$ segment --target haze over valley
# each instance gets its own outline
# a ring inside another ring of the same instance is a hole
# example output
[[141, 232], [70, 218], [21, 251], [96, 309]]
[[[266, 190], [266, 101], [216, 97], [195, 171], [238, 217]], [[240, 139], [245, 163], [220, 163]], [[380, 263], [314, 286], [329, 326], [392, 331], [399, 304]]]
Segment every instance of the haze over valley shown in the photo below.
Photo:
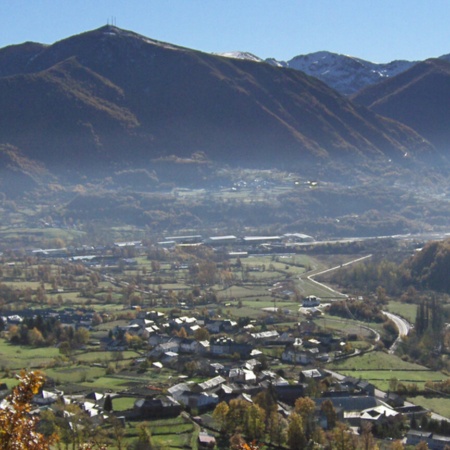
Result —
[[[170, 449], [301, 450], [306, 448], [388, 450], [450, 447], [450, 284], [448, 274], [450, 259], [450, 56], [413, 61], [397, 60], [381, 64], [324, 50], [287, 59], [261, 58], [249, 52], [204, 52], [117, 27], [113, 18], [104, 26], [47, 44], [26, 41], [0, 48], [0, 426], [0, 449], [4, 442], [37, 443], [35, 449]], [[17, 413], [17, 425], [11, 426], [10, 411]]]
[[[446, 69], [450, 63], [443, 58], [429, 61], [391, 71], [384, 81], [374, 84], [349, 98], [304, 72], [260, 62], [212, 55], [161, 42], [109, 25], [47, 45], [29, 42], [0, 49], [0, 154], [3, 161], [0, 178], [5, 219], [11, 211], [9, 201], [43, 203], [31, 221], [82, 223], [89, 219], [108, 225], [131, 225], [159, 232], [179, 229], [216, 229], [232, 233], [256, 226], [262, 230], [302, 231], [318, 237], [367, 236], [446, 230], [448, 184], [446, 175], [448, 167], [446, 97]], [[388, 111], [370, 92], [382, 91], [392, 85], [401, 95], [408, 117], [392, 108]], [[335, 66], [342, 55], [324, 54], [293, 58], [297, 60], [331, 61]], [[351, 79], [352, 65], [343, 59], [348, 69], [334, 71], [343, 81]], [[179, 194], [178, 188], [196, 189], [192, 195]], [[420, 92], [410, 80], [420, 80]], [[426, 76], [420, 76], [421, 67], [427, 68]]]

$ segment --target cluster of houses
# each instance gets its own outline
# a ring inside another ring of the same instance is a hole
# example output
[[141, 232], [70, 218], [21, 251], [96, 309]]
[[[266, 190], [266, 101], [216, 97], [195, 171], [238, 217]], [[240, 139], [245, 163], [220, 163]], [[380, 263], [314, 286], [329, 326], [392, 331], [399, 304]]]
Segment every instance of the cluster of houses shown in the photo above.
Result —
[[[349, 423], [355, 427], [360, 427], [363, 421], [377, 425], [413, 417], [417, 418], [429, 412], [419, 406], [404, 406], [404, 399], [392, 393], [385, 394], [376, 391], [373, 385], [363, 380], [350, 377], [334, 378], [331, 373], [317, 368], [301, 370], [297, 381], [288, 381], [279, 374], [269, 370], [259, 348], [273, 346], [282, 346], [281, 362], [304, 366], [317, 366], [317, 361], [328, 361], [331, 354], [335, 357], [342, 354], [343, 338], [316, 331], [313, 321], [298, 323], [299, 337], [293, 337], [287, 333], [281, 334], [274, 330], [255, 332], [252, 324], [243, 327], [238, 334], [238, 323], [227, 319], [201, 320], [191, 317], [168, 318], [161, 313], [152, 312], [141, 314], [127, 326], [119, 328], [123, 332], [139, 333], [148, 332], [148, 341], [151, 348], [146, 356], [152, 363], [154, 370], [168, 367], [182, 371], [185, 363], [196, 361], [198, 371], [208, 379], [198, 384], [184, 379], [168, 388], [166, 394], [159, 393], [143, 398], [136, 402], [132, 417], [150, 418], [175, 415], [184, 410], [197, 414], [214, 409], [218, 403], [238, 398], [251, 402], [254, 395], [270, 387], [277, 396], [279, 413], [289, 416], [296, 399], [309, 394], [311, 385], [324, 382], [327, 387], [320, 398], [316, 398], [316, 412], [318, 424], [327, 428], [326, 416], [321, 412], [321, 404], [327, 399], [331, 401], [336, 411], [338, 419]], [[427, 434], [429, 448], [441, 448], [439, 442], [450, 444], [450, 438]], [[202, 341], [192, 338], [199, 328], [204, 328], [217, 337]], [[175, 334], [183, 327], [188, 337], [180, 337]], [[415, 439], [415, 430], [411, 430], [408, 442]], [[233, 337], [245, 335], [246, 339], [236, 341]]]
[[[183, 410], [195, 415], [212, 410], [221, 402], [238, 398], [251, 403], [255, 395], [264, 390], [271, 389], [277, 400], [279, 413], [288, 417], [294, 407], [296, 399], [319, 392], [311, 386], [320, 386], [321, 396], [315, 399], [317, 423], [325, 429], [330, 425], [320, 405], [328, 399], [335, 409], [337, 420], [343, 421], [358, 429], [365, 422], [382, 426], [427, 414], [424, 408], [404, 404], [404, 400], [397, 395], [381, 393], [371, 384], [358, 378], [342, 377], [317, 367], [317, 362], [340, 350], [342, 339], [316, 330], [312, 321], [299, 323], [296, 338], [287, 333], [281, 334], [275, 330], [257, 331], [251, 323], [240, 329], [237, 322], [225, 319], [207, 319], [201, 320], [191, 316], [169, 317], [160, 312], [141, 312], [126, 325], [115, 329], [113, 333], [117, 337], [106, 342], [107, 349], [118, 350], [115, 344], [125, 346], [124, 340], [118, 338], [126, 333], [147, 338], [149, 346], [146, 355], [142, 358], [152, 370], [162, 370], [165, 366], [185, 374], [186, 363], [196, 362], [195, 371], [205, 380], [201, 382], [190, 381], [188, 375], [180, 375], [177, 382], [161, 390], [150, 386], [114, 393], [92, 392], [85, 394], [79, 392], [68, 395], [54, 388], [43, 389], [34, 399], [35, 413], [49, 407], [60, 398], [65, 404], [76, 403], [96, 423], [101, 423], [110, 413], [109, 408], [105, 409], [106, 397], [126, 396], [136, 398], [133, 409], [120, 412], [121, 420], [147, 420], [164, 417], [177, 417]], [[285, 379], [282, 372], [271, 371], [259, 348], [282, 346], [281, 358], [282, 362], [300, 365], [297, 380]], [[412, 429], [407, 435], [408, 443], [426, 440], [430, 449], [438, 449], [450, 444], [450, 438]], [[206, 329], [214, 338], [199, 340], [194, 338], [199, 329]], [[214, 441], [208, 433], [202, 433], [206, 445]], [[3, 401], [0, 407], [7, 407]]]
[[[343, 421], [356, 429], [361, 428], [364, 422], [377, 426], [385, 426], [414, 417], [418, 419], [428, 411], [418, 406], [405, 406], [402, 398], [378, 392], [373, 385], [360, 379], [349, 377], [339, 377], [328, 371], [316, 368], [300, 370], [298, 380], [289, 382], [277, 373], [262, 368], [262, 363], [256, 359], [250, 359], [238, 365], [231, 366], [215, 362], [209, 364], [210, 376], [202, 382], [190, 381], [186, 378], [162, 391], [153, 388], [141, 389], [140, 393], [135, 392], [107, 393], [93, 392], [83, 395], [79, 393], [68, 395], [54, 388], [43, 388], [33, 399], [33, 414], [38, 414], [60, 400], [67, 404], [77, 404], [93, 422], [100, 425], [113, 411], [106, 405], [109, 397], [109, 404], [113, 405], [112, 399], [118, 396], [139, 396], [132, 409], [120, 412], [119, 419], [123, 422], [130, 420], [146, 420], [175, 417], [185, 411], [196, 417], [200, 414], [212, 410], [222, 401], [228, 402], [233, 399], [240, 399], [252, 404], [255, 395], [264, 390], [271, 389], [277, 400], [278, 412], [287, 418], [292, 411], [296, 400], [309, 394], [312, 384], [327, 386], [320, 397], [312, 399], [316, 402], [315, 421], [324, 429], [329, 428], [328, 417], [321, 407], [325, 401], [331, 401], [335, 411], [335, 420]], [[430, 449], [444, 449], [446, 445], [450, 445], [450, 438], [419, 430], [409, 430], [405, 442], [414, 445], [421, 441], [426, 441]], [[214, 438], [208, 433], [203, 432], [201, 436], [202, 443], [208, 446], [215, 443]], [[7, 400], [1, 400], [0, 408], [8, 408]], [[6, 390], [0, 390], [0, 395], [6, 394]]]
[[[39, 310], [39, 315], [44, 319], [52, 318], [60, 322], [64, 326], [73, 326], [74, 328], [83, 327], [88, 329], [92, 326], [95, 313], [93, 310], [86, 308], [73, 308], [67, 307], [60, 310], [49, 308]], [[2, 321], [5, 326], [21, 324], [27, 318], [36, 318], [36, 311], [33, 309], [24, 309], [19, 312], [9, 312], [9, 314], [0, 316], [0, 321]]]
[[[252, 322], [242, 327], [235, 321], [227, 319], [201, 319], [190, 316], [174, 317], [170, 318], [159, 312], [141, 312], [125, 326], [117, 326], [113, 331], [114, 338], [107, 343], [106, 349], [110, 351], [122, 351], [126, 349], [126, 342], [120, 338], [126, 334], [139, 336], [147, 341], [151, 349], [147, 357], [162, 364], [175, 368], [186, 359], [190, 360], [192, 355], [196, 355], [196, 360], [201, 361], [202, 358], [217, 358], [225, 356], [235, 356], [240, 360], [258, 356], [262, 353], [257, 348], [266, 347], [276, 347], [281, 349], [281, 362], [288, 363], [306, 365], [318, 362], [327, 362], [333, 358], [342, 356], [342, 350], [346, 343], [344, 339], [329, 333], [318, 331], [313, 321], [305, 321], [298, 324], [298, 328], [295, 336], [290, 333], [280, 333], [276, 330], [256, 331]], [[195, 338], [196, 334], [200, 329], [207, 331], [207, 335], [215, 336], [210, 339], [201, 340]]]

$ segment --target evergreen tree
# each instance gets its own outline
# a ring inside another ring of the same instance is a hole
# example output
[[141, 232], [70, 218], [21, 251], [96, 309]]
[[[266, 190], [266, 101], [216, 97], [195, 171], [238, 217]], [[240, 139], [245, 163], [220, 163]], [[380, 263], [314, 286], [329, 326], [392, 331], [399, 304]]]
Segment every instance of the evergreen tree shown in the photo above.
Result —
[[110, 412], [113, 410], [112, 399], [110, 395], [106, 395], [104, 402], [104, 406], [103, 407], [105, 411]]

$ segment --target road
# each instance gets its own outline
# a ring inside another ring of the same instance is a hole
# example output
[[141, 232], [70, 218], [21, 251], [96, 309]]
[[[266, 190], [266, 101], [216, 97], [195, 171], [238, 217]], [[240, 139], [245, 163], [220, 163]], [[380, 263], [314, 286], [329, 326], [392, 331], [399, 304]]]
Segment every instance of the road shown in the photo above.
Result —
[[[411, 328], [411, 324], [401, 317], [394, 314], [386, 311], [382, 311], [383, 314], [393, 321], [398, 331], [398, 336], [391, 347], [389, 349], [389, 353], [393, 354], [396, 350], [403, 337], [409, 334]], [[344, 299], [348, 298], [348, 295], [342, 293], [330, 287], [323, 283], [314, 280], [314, 277], [327, 273], [352, 264], [360, 262], [364, 260], [372, 257], [372, 255], [370, 254], [365, 256], [348, 262], [341, 265], [330, 268], [307, 276], [308, 280], [314, 283], [338, 296], [340, 296]], [[379, 341], [379, 334], [373, 330], [378, 336]], [[351, 315], [350, 310], [349, 313]]]
[[342, 293], [324, 284], [314, 280], [314, 277], [333, 271], [341, 268], [355, 263], [360, 262], [373, 256], [370, 254], [365, 256], [348, 262], [341, 265], [330, 268], [313, 274], [307, 276], [307, 279], [323, 288], [328, 290], [334, 294], [346, 298], [349, 296]]
[[389, 354], [393, 354], [396, 350], [403, 337], [408, 335], [412, 327], [411, 324], [401, 317], [386, 311], [381, 312], [386, 316], [392, 321], [393, 321], [397, 328], [398, 332], [398, 336], [397, 338], [389, 349]]
[[[398, 332], [398, 337], [389, 349], [389, 353], [393, 354], [404, 336], [408, 335], [412, 327], [410, 323], [401, 317], [386, 311], [382, 311], [383, 314], [393, 321], [397, 328]], [[320, 285], [336, 294], [343, 296], [345, 295], [329, 287], [312, 279], [312, 277], [340, 268], [342, 266], [337, 266], [330, 269], [308, 276], [309, 280]], [[430, 411], [431, 418], [439, 421], [444, 420], [448, 422], [449, 418]], [[326, 369], [327, 372], [337, 379], [343, 379], [345, 376], [339, 373]], [[382, 399], [386, 399], [386, 393], [378, 389], [375, 389], [375, 396]], [[371, 257], [371, 254], [366, 256], [349, 262], [343, 265], [348, 265], [365, 259]], [[405, 406], [413, 406], [414, 404], [410, 402], [405, 402]], [[375, 330], [369, 329], [373, 331]]]

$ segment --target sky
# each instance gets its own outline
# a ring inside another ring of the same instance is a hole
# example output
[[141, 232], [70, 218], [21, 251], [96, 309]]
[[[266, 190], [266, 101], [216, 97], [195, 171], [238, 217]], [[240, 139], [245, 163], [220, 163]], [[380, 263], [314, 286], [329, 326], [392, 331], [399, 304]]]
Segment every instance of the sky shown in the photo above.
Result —
[[325, 50], [357, 57], [382, 64], [396, 59], [421, 60], [450, 53], [450, 0], [0, 0], [0, 47], [31, 41], [49, 44], [73, 35], [94, 29], [113, 22], [120, 28], [132, 31], [157, 40], [207, 52], [248, 51], [262, 58], [272, 57], [281, 60], [288, 60], [298, 55]]

